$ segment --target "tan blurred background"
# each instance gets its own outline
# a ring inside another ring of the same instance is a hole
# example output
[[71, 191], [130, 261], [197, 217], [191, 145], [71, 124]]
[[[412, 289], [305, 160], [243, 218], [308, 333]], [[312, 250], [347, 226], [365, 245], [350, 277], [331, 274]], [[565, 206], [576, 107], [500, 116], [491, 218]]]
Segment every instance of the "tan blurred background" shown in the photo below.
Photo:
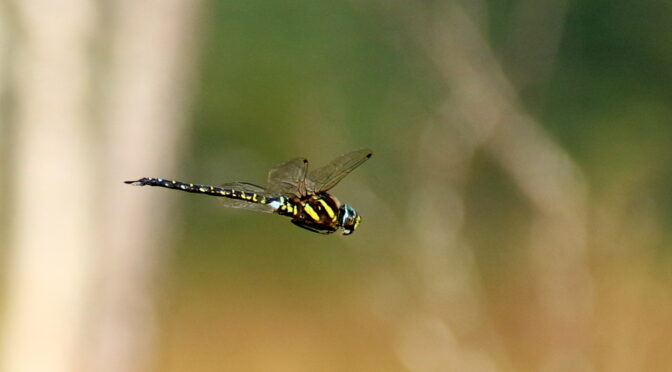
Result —
[[[84, 1], [3, 0], [0, 11], [0, 372], [117, 371], [484, 371], [672, 371], [672, 47], [672, 3], [655, 0], [368, 1], [172, 0]], [[295, 227], [285, 218], [223, 208], [211, 197], [124, 185], [122, 181], [150, 175], [210, 185], [237, 180], [263, 184], [268, 169], [292, 157], [304, 156], [319, 165], [342, 153], [364, 147], [374, 149], [374, 157], [332, 191], [339, 199], [355, 206], [364, 219], [360, 229], [350, 237], [317, 235]]]

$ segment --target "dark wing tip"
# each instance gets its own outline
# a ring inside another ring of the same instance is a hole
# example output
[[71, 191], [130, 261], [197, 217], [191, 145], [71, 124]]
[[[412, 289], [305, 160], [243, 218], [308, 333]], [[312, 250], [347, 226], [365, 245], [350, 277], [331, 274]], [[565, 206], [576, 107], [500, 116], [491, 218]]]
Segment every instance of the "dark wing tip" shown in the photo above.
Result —
[[361, 154], [365, 154], [366, 159], [371, 158], [372, 154], [373, 156], [373, 152], [371, 149], [367, 148], [363, 148], [358, 150], [352, 151], [353, 155], [354, 153]]
[[134, 181], [124, 181], [125, 184], [129, 184], [133, 185], [140, 186], [142, 185], [142, 181], [140, 180], [136, 180]]

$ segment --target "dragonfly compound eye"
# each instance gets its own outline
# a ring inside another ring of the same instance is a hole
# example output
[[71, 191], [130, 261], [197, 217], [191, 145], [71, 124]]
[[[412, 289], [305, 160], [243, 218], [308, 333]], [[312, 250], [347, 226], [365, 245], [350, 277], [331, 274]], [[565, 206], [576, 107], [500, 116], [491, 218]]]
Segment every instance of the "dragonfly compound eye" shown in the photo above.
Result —
[[344, 203], [339, 209], [338, 221], [340, 225], [343, 229], [343, 234], [346, 235], [352, 234], [361, 222], [361, 217], [357, 213], [354, 208]]

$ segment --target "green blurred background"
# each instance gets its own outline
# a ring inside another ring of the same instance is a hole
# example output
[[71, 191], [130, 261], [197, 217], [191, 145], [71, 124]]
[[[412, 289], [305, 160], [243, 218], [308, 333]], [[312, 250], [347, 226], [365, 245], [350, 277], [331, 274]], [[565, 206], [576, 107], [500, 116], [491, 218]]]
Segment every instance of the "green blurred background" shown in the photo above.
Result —
[[[180, 158], [177, 178], [207, 183], [240, 180], [264, 183], [266, 170], [285, 159], [303, 155], [318, 165], [341, 153], [363, 147], [373, 148], [375, 156], [334, 190], [337, 196], [358, 208], [364, 219], [361, 229], [348, 238], [310, 234], [290, 226], [284, 219], [220, 209], [211, 199], [185, 195], [170, 195], [182, 213], [172, 221], [177, 227], [174, 259], [166, 282], [161, 317], [163, 328], [161, 370], [216, 370], [229, 363], [244, 370], [393, 371], [416, 370], [469, 370], [456, 367], [416, 367], [399, 356], [399, 321], [422, 305], [422, 266], [410, 259], [424, 231], [412, 221], [424, 212], [417, 194], [430, 192], [418, 186], [421, 172], [451, 172], [423, 159], [424, 137], [437, 119], [436, 109], [456, 94], [408, 22], [430, 23], [446, 9], [442, 2], [345, 2], [311, 1], [276, 2], [258, 1], [215, 1], [208, 3], [188, 152]], [[576, 164], [586, 185], [587, 265], [594, 285], [588, 318], [594, 329], [586, 359], [568, 370], [668, 370], [672, 361], [662, 351], [670, 349], [670, 258], [672, 123], [672, 4], [662, 1], [488, 1], [464, 5], [520, 98], [521, 105]], [[534, 217], [529, 202], [489, 151], [475, 148], [456, 192], [450, 176], [437, 178], [463, 200], [463, 225], [458, 232], [473, 256], [478, 296], [501, 347], [492, 360], [502, 370], [543, 370], [545, 352], [544, 317], [535, 288], [535, 270], [530, 268], [527, 238]], [[479, 349], [493, 340], [470, 334], [459, 341]], [[424, 195], [439, 208], [451, 208], [441, 195]], [[459, 321], [446, 314], [448, 327]], [[449, 307], [431, 311], [459, 312]], [[442, 183], [430, 190], [442, 193]], [[452, 280], [449, 266], [444, 279]], [[482, 99], [484, 109], [493, 102]]]
[[156, 354], [149, 357], [155, 371], [669, 371], [672, 367], [672, 168], [672, 2], [657, 0], [554, 0], [418, 1], [233, 0], [203, 2], [196, 24], [194, 83], [184, 87], [190, 103], [187, 124], [182, 130], [173, 174], [135, 174], [207, 184], [241, 181], [264, 184], [268, 169], [300, 155], [317, 167], [348, 151], [370, 147], [375, 155], [340, 183], [331, 193], [357, 209], [364, 221], [352, 236], [325, 236], [298, 229], [285, 218], [224, 208], [211, 197], [146, 188], [130, 190], [143, 196], [162, 194], [171, 214], [158, 216], [163, 223], [157, 279]]

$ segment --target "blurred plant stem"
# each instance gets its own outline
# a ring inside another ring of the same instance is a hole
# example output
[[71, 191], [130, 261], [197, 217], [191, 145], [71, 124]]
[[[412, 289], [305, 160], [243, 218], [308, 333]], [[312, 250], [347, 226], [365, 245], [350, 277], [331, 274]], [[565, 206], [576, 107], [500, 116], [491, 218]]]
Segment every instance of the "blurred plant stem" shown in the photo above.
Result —
[[125, 0], [111, 3], [112, 17], [110, 57], [108, 68], [109, 90], [102, 101], [100, 118], [104, 126], [105, 142], [104, 169], [99, 175], [99, 186], [106, 191], [99, 196], [100, 210], [106, 221], [102, 226], [96, 275], [97, 290], [93, 299], [87, 370], [104, 372], [145, 371], [154, 363], [156, 325], [154, 280], [168, 252], [160, 248], [168, 243], [171, 236], [159, 235], [168, 231], [169, 213], [163, 195], [142, 192], [122, 184], [123, 180], [150, 175], [174, 174], [175, 161], [185, 139], [186, 106], [191, 95], [191, 75], [194, 65], [196, 19], [201, 5], [200, 1], [162, 0], [135, 1]]
[[557, 56], [564, 29], [564, 25], [568, 4], [567, 0], [521, 0], [515, 4], [515, 8], [512, 16], [510, 36], [506, 41], [506, 48], [503, 53], [505, 61], [505, 71], [519, 91], [524, 91], [531, 87], [537, 88], [544, 85], [552, 74], [557, 60]]
[[23, 0], [10, 2], [19, 38], [9, 63], [15, 73], [11, 78], [16, 107], [11, 169], [13, 211], [8, 268], [7, 310], [3, 329], [2, 372], [47, 371], [143, 371], [151, 368], [154, 354], [153, 335], [155, 328], [153, 301], [150, 288], [165, 253], [159, 247], [170, 237], [158, 237], [168, 219], [168, 211], [159, 194], [142, 193], [121, 183], [126, 179], [151, 174], [171, 173], [183, 134], [195, 45], [193, 37], [200, 2], [174, 0], [118, 1], [98, 4], [79, 0], [58, 1]]
[[[465, 172], [477, 149], [486, 149], [497, 161], [532, 205], [533, 219], [530, 234], [530, 249], [532, 269], [540, 280], [535, 284], [540, 305], [545, 344], [539, 346], [542, 352], [541, 365], [544, 371], [591, 370], [588, 359], [593, 293], [593, 283], [587, 266], [586, 247], [586, 187], [581, 176], [568, 156], [524, 110], [489, 46], [465, 10], [454, 2], [424, 9], [419, 13], [406, 9], [406, 24], [442, 76], [451, 93], [439, 112], [436, 120], [427, 130], [420, 147], [419, 159], [427, 170], [420, 177], [423, 189], [416, 204], [423, 206], [421, 217], [417, 219], [417, 235], [423, 237], [417, 254], [418, 270], [425, 278], [427, 295], [428, 317], [446, 322], [445, 345], [453, 347], [435, 364], [460, 370], [494, 370], [496, 365], [508, 368], [502, 342], [494, 331], [482, 301], [483, 297], [471, 252], [461, 237], [463, 195], [460, 186], [465, 184]], [[458, 342], [472, 334], [491, 334], [486, 339], [494, 340], [487, 350], [468, 350]], [[436, 202], [436, 195], [443, 195], [444, 203]], [[406, 355], [405, 360], [419, 360]], [[414, 370], [424, 370], [419, 364]]]
[[83, 341], [86, 295], [89, 290], [95, 223], [93, 218], [92, 139], [88, 130], [87, 106], [91, 103], [89, 95], [90, 69], [87, 46], [91, 41], [95, 19], [90, 2], [77, 0], [54, 2], [36, 0], [14, 1], [11, 15], [5, 12], [9, 25], [17, 26], [16, 35], [18, 39], [11, 54], [11, 87], [15, 98], [14, 117], [17, 124], [13, 131], [11, 175], [12, 209], [7, 270], [7, 304], [5, 317], [0, 370], [9, 372], [42, 371], [66, 372], [76, 370], [81, 361]]

